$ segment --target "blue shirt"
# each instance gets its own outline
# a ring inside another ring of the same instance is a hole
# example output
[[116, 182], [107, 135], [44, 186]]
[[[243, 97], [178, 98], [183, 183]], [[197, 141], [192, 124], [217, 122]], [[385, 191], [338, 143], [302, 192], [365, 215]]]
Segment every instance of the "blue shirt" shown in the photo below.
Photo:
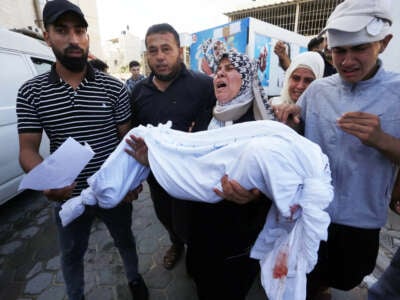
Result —
[[135, 79], [131, 77], [128, 80], [127, 78], [126, 84], [125, 84], [128, 91], [129, 95], [132, 95], [132, 92], [135, 85], [142, 80], [145, 79], [145, 76], [141, 74], [140, 74], [138, 78], [136, 79]]
[[327, 210], [331, 217], [333, 223], [363, 228], [379, 228], [385, 225], [387, 217], [388, 206], [394, 182], [397, 166], [375, 148], [362, 144], [358, 138], [342, 131], [335, 122], [343, 113], [360, 111], [374, 114], [379, 116], [382, 130], [393, 137], [400, 138], [400, 74], [389, 72], [380, 67], [373, 78], [353, 84], [343, 81], [338, 74], [315, 81], [307, 89], [298, 102], [302, 109], [302, 118], [305, 122], [305, 136], [320, 145], [323, 151], [329, 158], [335, 195], [333, 200]]

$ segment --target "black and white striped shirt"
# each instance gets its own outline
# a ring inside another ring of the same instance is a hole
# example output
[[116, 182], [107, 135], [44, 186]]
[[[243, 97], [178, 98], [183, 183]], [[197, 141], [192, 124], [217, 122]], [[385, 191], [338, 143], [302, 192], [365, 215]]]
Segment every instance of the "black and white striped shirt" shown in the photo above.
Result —
[[75, 90], [58, 76], [54, 64], [51, 71], [35, 77], [23, 84], [19, 90], [17, 100], [18, 133], [40, 133], [44, 129], [50, 140], [50, 153], [54, 152], [69, 136], [81, 143], [87, 142], [96, 154], [77, 178], [77, 186], [72, 195], [78, 195], [83, 188], [87, 187], [86, 179], [99, 169], [101, 165], [119, 143], [118, 129], [117, 125], [129, 122], [131, 113], [128, 95], [124, 84], [117, 79], [96, 70], [89, 66], [86, 76], [79, 86]]

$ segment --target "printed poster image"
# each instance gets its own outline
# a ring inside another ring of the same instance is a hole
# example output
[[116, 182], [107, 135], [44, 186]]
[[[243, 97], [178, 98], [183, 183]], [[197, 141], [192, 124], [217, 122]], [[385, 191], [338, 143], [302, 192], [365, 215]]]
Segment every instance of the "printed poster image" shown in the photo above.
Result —
[[246, 18], [201, 31], [192, 34], [192, 43], [190, 46], [190, 69], [202, 72], [211, 76], [215, 74], [217, 66], [221, 53], [225, 52], [233, 48], [240, 53], [246, 53], [250, 58], [258, 63], [258, 75], [261, 83], [268, 97], [279, 96], [283, 85], [285, 74], [284, 70], [279, 65], [279, 60], [277, 56], [274, 52], [274, 47], [278, 40], [282, 40], [286, 44], [286, 48], [290, 58], [292, 58], [302, 52], [307, 51], [307, 44], [310, 38], [254, 18]]
[[271, 38], [264, 35], [258, 34], [256, 32], [255, 37], [254, 57], [257, 61], [258, 69], [257, 74], [258, 72], [259, 79], [263, 87], [269, 87], [270, 57], [271, 53], [273, 53], [271, 50]]
[[190, 47], [190, 65], [191, 69], [199, 71], [211, 76], [216, 73], [217, 63], [221, 55], [231, 49], [235, 49], [239, 52], [246, 53], [246, 45], [248, 30], [248, 19], [241, 20], [202, 31], [192, 34], [192, 43]]

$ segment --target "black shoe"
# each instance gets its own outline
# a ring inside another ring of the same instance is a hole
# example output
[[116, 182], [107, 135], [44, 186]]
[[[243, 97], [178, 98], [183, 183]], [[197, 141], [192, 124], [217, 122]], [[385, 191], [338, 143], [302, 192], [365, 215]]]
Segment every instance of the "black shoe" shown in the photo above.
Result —
[[134, 281], [132, 281], [129, 283], [129, 287], [133, 298], [131, 299], [136, 300], [148, 300], [149, 296], [147, 287], [142, 277], [140, 275], [140, 278]]

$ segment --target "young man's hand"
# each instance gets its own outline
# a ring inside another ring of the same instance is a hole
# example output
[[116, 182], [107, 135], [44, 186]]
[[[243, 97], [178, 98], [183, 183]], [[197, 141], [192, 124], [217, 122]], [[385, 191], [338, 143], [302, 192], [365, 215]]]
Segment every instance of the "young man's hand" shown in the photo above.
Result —
[[132, 156], [134, 158], [140, 163], [145, 166], [149, 166], [148, 155], [148, 149], [143, 139], [144, 138], [137, 137], [134, 135], [130, 135], [130, 138], [125, 139], [126, 143], [130, 146], [130, 149], [125, 149], [125, 152]]
[[62, 188], [56, 189], [52, 189], [44, 190], [43, 193], [50, 201], [61, 202], [71, 198], [72, 194], [73, 191], [76, 185], [76, 182], [75, 182], [70, 185]]

